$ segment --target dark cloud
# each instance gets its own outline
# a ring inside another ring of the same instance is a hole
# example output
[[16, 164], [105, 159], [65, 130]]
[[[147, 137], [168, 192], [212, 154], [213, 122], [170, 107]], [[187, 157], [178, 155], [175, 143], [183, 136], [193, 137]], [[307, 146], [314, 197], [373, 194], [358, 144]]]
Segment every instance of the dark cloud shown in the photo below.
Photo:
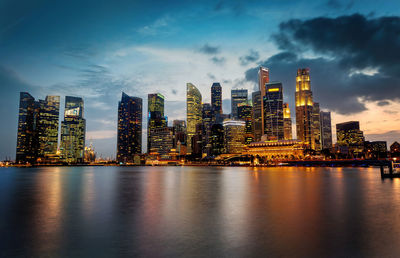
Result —
[[385, 106], [390, 104], [390, 102], [386, 100], [381, 100], [383, 101], [380, 101], [376, 104], [379, 106]]
[[210, 45], [207, 43], [205, 44], [197, 50], [200, 52], [204, 54], [210, 55], [214, 55], [220, 53], [220, 47], [218, 46], [214, 46]]
[[[309, 67], [310, 71], [315, 102], [320, 102], [322, 108], [326, 108], [344, 114], [356, 113], [366, 109], [364, 101], [400, 100], [400, 51], [400, 17], [392, 17], [368, 18], [358, 14], [348, 16], [342, 16], [335, 18], [317, 18], [306, 20], [293, 19], [280, 24], [279, 32], [273, 35], [273, 39], [282, 52], [277, 54], [262, 62], [261, 65], [269, 67], [271, 80], [279, 80], [283, 82], [286, 95], [293, 104], [296, 71], [298, 68]], [[245, 76], [246, 80], [253, 81], [256, 86], [258, 66], [246, 71]], [[318, 58], [307, 58], [303, 57], [305, 53], [313, 53]]]
[[224, 57], [219, 57], [215, 56], [210, 59], [213, 63], [217, 65], [221, 65], [221, 66], [225, 64], [226, 60]]
[[172, 89], [171, 91], [173, 95], [177, 95], [178, 91], [176, 89]]
[[339, 9], [344, 9], [348, 10], [348, 9], [352, 8], [355, 2], [355, 0], [344, 1], [336, 0], [328, 0], [325, 4], [328, 8]]
[[216, 81], [216, 78], [214, 74], [210, 73], [207, 74], [208, 78], [209, 78], [214, 81], [215, 79]]
[[242, 66], [244, 66], [250, 63], [256, 62], [260, 57], [259, 52], [252, 49], [250, 49], [248, 54], [244, 56], [239, 57], [239, 61]]

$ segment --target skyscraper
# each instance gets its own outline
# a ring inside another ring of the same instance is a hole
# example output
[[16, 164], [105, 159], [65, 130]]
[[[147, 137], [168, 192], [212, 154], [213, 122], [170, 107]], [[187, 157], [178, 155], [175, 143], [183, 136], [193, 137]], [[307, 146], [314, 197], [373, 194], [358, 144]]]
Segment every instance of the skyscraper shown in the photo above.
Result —
[[322, 149], [330, 149], [332, 146], [332, 138], [331, 119], [331, 113], [329, 112], [320, 111], [320, 119], [321, 137], [321, 141]]
[[61, 161], [68, 163], [80, 163], [84, 162], [85, 133], [86, 122], [83, 116], [84, 104], [82, 98], [76, 97], [66, 96], [65, 101], [64, 121], [62, 121], [61, 126], [61, 143], [60, 147], [61, 155]]
[[174, 146], [174, 140], [173, 127], [169, 127], [165, 126], [166, 127], [161, 127], [152, 129], [151, 132], [151, 137], [150, 141], [151, 145], [151, 148], [149, 153], [164, 156], [162, 155], [167, 155], [170, 153]]
[[263, 134], [262, 127], [263, 122], [262, 121], [263, 113], [262, 108], [262, 104], [261, 91], [257, 91], [252, 93], [253, 113], [252, 111], [253, 117], [252, 121], [253, 123], [253, 127], [254, 141], [260, 141]]
[[225, 149], [226, 153], [232, 154], [241, 153], [244, 147], [245, 135], [245, 123], [244, 121], [236, 120], [227, 120], [223, 122], [224, 132]]
[[202, 136], [202, 145], [203, 143], [202, 149], [202, 153], [207, 155], [211, 155], [211, 143], [210, 139], [211, 135], [211, 127], [213, 123], [213, 113], [212, 106], [208, 103], [204, 103], [202, 106], [202, 122], [203, 126], [202, 131], [203, 135]]
[[320, 116], [320, 112], [319, 103], [314, 102], [313, 105], [313, 129], [312, 127], [313, 139], [312, 141], [313, 145], [313, 149], [317, 151], [320, 151], [322, 148], [321, 139], [321, 135]]
[[292, 123], [290, 111], [289, 105], [288, 103], [284, 103], [283, 106], [284, 128], [284, 140], [290, 140], [293, 138], [292, 135]]
[[270, 83], [266, 83], [265, 88], [266, 86], [266, 93], [263, 99], [264, 112], [264, 133], [267, 137], [268, 140], [284, 140], [284, 129], [283, 106], [283, 94], [282, 83], [278, 82], [272, 82]]
[[39, 110], [39, 105], [35, 100], [29, 93], [25, 92], [21, 92], [20, 95], [19, 109], [18, 130], [17, 138], [16, 155], [16, 163], [35, 163], [36, 161], [38, 145], [37, 128], [37, 121]]
[[312, 130], [313, 126], [313, 100], [311, 88], [310, 84], [310, 80], [309, 69], [298, 69], [297, 73], [296, 82], [295, 105], [296, 103], [296, 126], [297, 138], [303, 142], [308, 144], [309, 148], [313, 148], [313, 134]]
[[217, 156], [223, 153], [224, 151], [224, 128], [222, 124], [213, 124], [211, 130], [211, 155], [213, 156]]
[[245, 121], [245, 144], [247, 145], [254, 141], [253, 129], [252, 112], [252, 107], [253, 106], [242, 103], [243, 104], [239, 104], [238, 109], [238, 116], [240, 120]]
[[39, 100], [39, 104], [40, 108], [39, 110], [38, 129], [38, 137], [39, 149], [38, 153], [39, 157], [45, 161], [55, 157], [57, 153], [58, 143], [59, 122], [60, 96], [46, 96], [45, 100]]
[[148, 122], [147, 143], [147, 153], [150, 153], [151, 147], [151, 141], [152, 143], [151, 136], [152, 130], [159, 128], [167, 127], [167, 119], [164, 115], [164, 97], [163, 95], [159, 93], [154, 93], [156, 94], [148, 94]]
[[346, 154], [353, 157], [359, 156], [363, 152], [364, 148], [364, 137], [363, 133], [360, 129], [358, 121], [350, 121], [348, 122], [336, 124], [337, 144], [341, 153]]
[[121, 101], [119, 101], [118, 110], [118, 124], [117, 147], [117, 162], [129, 163], [134, 161], [134, 155], [141, 154], [142, 148], [142, 99], [137, 97], [133, 97], [129, 96], [123, 92], [122, 95]]
[[215, 122], [215, 116], [218, 114], [222, 114], [222, 88], [220, 84], [221, 83], [215, 82], [212, 84], [211, 91], [211, 105], [212, 109], [214, 116], [213, 114], [214, 119], [213, 119]]
[[238, 111], [237, 113], [238, 108], [238, 104], [244, 103], [247, 104], [248, 100], [248, 90], [246, 89], [232, 89], [231, 92], [231, 114], [233, 119], [238, 119]]
[[187, 83], [187, 92], [186, 90], [187, 96], [187, 142], [188, 144], [187, 149], [188, 153], [191, 153], [191, 149], [192, 137], [195, 135], [196, 131], [196, 125], [202, 123], [202, 96], [199, 90], [191, 83]]
[[[264, 106], [263, 99], [266, 94], [266, 84], [269, 83], [269, 69], [264, 67], [259, 67], [258, 76], [259, 81], [260, 101], [260, 112], [261, 118], [260, 116], [261, 127], [261, 131], [260, 139], [263, 134], [264, 134], [265, 128], [264, 124], [265, 120], [264, 115]], [[257, 142], [259, 140], [258, 138]]]

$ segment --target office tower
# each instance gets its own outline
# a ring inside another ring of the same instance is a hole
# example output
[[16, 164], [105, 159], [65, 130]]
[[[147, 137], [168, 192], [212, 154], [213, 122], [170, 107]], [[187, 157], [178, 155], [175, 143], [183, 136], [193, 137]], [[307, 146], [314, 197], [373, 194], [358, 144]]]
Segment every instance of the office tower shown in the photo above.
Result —
[[39, 107], [40, 105], [38, 120], [38, 138], [39, 148], [38, 153], [39, 157], [45, 161], [49, 161], [49, 159], [56, 158], [58, 146], [59, 119], [60, 100], [60, 96], [46, 96], [45, 100], [39, 100]]
[[321, 135], [320, 116], [320, 112], [319, 103], [314, 102], [313, 105], [313, 126], [312, 130], [313, 138], [312, 142], [313, 144], [313, 149], [316, 151], [321, 151], [322, 147], [321, 140]]
[[241, 153], [245, 145], [244, 146], [245, 136], [245, 123], [244, 121], [236, 120], [227, 120], [223, 122], [224, 131], [225, 151], [229, 154], [234, 154]]
[[186, 124], [185, 120], [174, 120], [173, 122], [174, 134], [175, 142], [175, 146], [173, 147], [177, 147], [178, 142], [181, 144], [186, 145]]
[[364, 144], [364, 138], [363, 133], [360, 129], [358, 120], [348, 122], [336, 124], [337, 143], [340, 152], [344, 154], [348, 154], [349, 156], [354, 157], [359, 156], [363, 152]]
[[173, 127], [158, 127], [160, 128], [155, 128], [151, 130], [151, 137], [150, 141], [151, 147], [149, 153], [153, 155], [159, 155], [164, 156], [169, 154], [173, 148], [175, 143], [174, 144], [174, 140]]
[[204, 143], [203, 145], [203, 141], [204, 129], [202, 123], [198, 124], [196, 124], [196, 131], [194, 136], [192, 137], [191, 142], [192, 149], [191, 152], [192, 155], [199, 158], [202, 157]]
[[330, 149], [332, 146], [332, 138], [331, 119], [331, 113], [329, 112], [320, 111], [320, 121], [321, 135], [321, 139], [322, 149]]
[[253, 106], [242, 103], [243, 104], [239, 104], [238, 109], [238, 114], [239, 120], [245, 121], [245, 144], [247, 145], [254, 141], [253, 129], [252, 112], [252, 107]]
[[188, 153], [191, 153], [191, 149], [192, 137], [195, 135], [196, 131], [196, 125], [202, 123], [202, 96], [200, 92], [193, 84], [189, 83], [187, 83], [187, 136], [187, 140], [188, 144], [187, 149]]
[[147, 153], [150, 153], [152, 140], [151, 139], [151, 133], [154, 129], [167, 127], [167, 119], [164, 115], [164, 97], [163, 95], [159, 93], [154, 93], [156, 94], [148, 94], [148, 115], [147, 113], [148, 120], [147, 141]]
[[224, 128], [222, 124], [213, 124], [211, 130], [211, 155], [213, 156], [217, 156], [223, 153], [224, 153]]
[[254, 141], [260, 141], [263, 134], [262, 125], [262, 119], [263, 115], [262, 108], [262, 104], [261, 91], [257, 91], [252, 93], [253, 111], [253, 120], [252, 118], [253, 125], [253, 129]]
[[134, 155], [140, 155], [142, 151], [142, 110], [143, 104], [141, 98], [128, 96], [123, 91], [121, 101], [119, 101], [118, 110], [118, 123], [117, 146], [117, 161], [124, 163], [132, 163], [134, 160]]
[[387, 147], [387, 142], [385, 141], [366, 141], [365, 140], [364, 145], [365, 158], [370, 159], [383, 159], [387, 158], [387, 152], [388, 154]]
[[289, 105], [288, 103], [284, 103], [283, 106], [284, 128], [284, 140], [290, 140], [293, 138], [292, 135], [292, 122], [291, 118]]
[[237, 110], [238, 104], [244, 103], [247, 104], [248, 100], [248, 90], [246, 89], [232, 89], [231, 92], [231, 115], [233, 119], [238, 119], [238, 115]]
[[203, 147], [202, 148], [202, 153], [208, 156], [209, 155], [211, 154], [211, 143], [210, 139], [211, 135], [211, 127], [213, 123], [213, 113], [212, 106], [208, 103], [204, 103], [202, 106], [202, 120], [203, 128], [202, 133], [203, 131], [202, 140]]
[[19, 109], [18, 130], [17, 136], [16, 157], [16, 163], [35, 163], [36, 161], [38, 145], [37, 128], [37, 121], [39, 110], [39, 105], [29, 93], [25, 92], [21, 92], [20, 95]]
[[265, 86], [268, 82], [269, 84], [269, 69], [264, 67], [259, 67], [258, 76], [259, 81], [260, 101], [260, 110], [261, 118], [260, 116], [261, 126], [260, 133], [261, 133], [259, 137], [260, 139], [256, 140], [258, 141], [260, 140], [262, 135], [264, 134], [265, 128], [264, 121], [265, 123], [264, 111], [264, 107], [263, 98], [265, 97], [266, 93], [266, 88]]
[[84, 162], [85, 133], [86, 122], [84, 118], [84, 104], [82, 98], [76, 97], [66, 96], [65, 101], [64, 120], [61, 124], [61, 143], [60, 147], [61, 155], [61, 161], [68, 163], [80, 163]]
[[270, 83], [266, 83], [265, 88], [266, 86], [266, 93], [263, 99], [264, 112], [264, 133], [269, 141], [272, 140], [284, 140], [284, 129], [283, 106], [283, 94], [282, 83], [278, 82], [272, 82]]
[[215, 117], [217, 114], [221, 114], [223, 113], [222, 108], [222, 88], [220, 84], [221, 83], [216, 82], [212, 84], [211, 91], [211, 105], [214, 116], [213, 115], [214, 119], [213, 119], [215, 122]]
[[312, 130], [313, 126], [313, 100], [311, 88], [310, 81], [309, 69], [298, 69], [297, 73], [296, 82], [295, 105], [296, 103], [296, 126], [297, 138], [308, 145], [308, 148], [313, 148], [313, 134]]

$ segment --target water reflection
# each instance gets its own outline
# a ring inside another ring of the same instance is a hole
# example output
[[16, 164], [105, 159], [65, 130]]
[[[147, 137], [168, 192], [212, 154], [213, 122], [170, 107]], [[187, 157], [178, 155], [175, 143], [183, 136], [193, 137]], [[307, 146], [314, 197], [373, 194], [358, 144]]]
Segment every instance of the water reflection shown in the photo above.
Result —
[[85, 256], [141, 256], [145, 257], [208, 256], [248, 257], [269, 256], [393, 256], [399, 252], [400, 226], [396, 216], [400, 213], [400, 179], [381, 180], [377, 168], [269, 168], [137, 167], [57, 167], [53, 168], [32, 168], [28, 169], [8, 168], [0, 171], [0, 230], [1, 234], [0, 253], [1, 257], [20, 256], [68, 257]]

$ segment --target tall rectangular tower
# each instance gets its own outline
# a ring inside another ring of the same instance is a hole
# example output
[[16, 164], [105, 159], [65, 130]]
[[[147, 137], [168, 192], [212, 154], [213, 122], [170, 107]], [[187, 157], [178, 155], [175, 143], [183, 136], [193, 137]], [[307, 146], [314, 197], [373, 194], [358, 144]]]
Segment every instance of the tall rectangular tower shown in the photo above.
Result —
[[322, 149], [328, 149], [332, 147], [332, 138], [331, 119], [331, 113], [329, 112], [320, 111], [320, 125], [321, 131]]
[[261, 99], [261, 116], [260, 121], [261, 119], [261, 130], [262, 134], [263, 134], [265, 130], [264, 121], [265, 121], [264, 114], [264, 107], [263, 98], [265, 97], [266, 93], [266, 84], [269, 83], [269, 69], [264, 67], [259, 67], [258, 75], [259, 83], [259, 88]]
[[211, 106], [213, 114], [214, 121], [217, 114], [221, 114], [223, 113], [222, 108], [222, 88], [220, 84], [221, 83], [215, 82], [212, 84], [211, 91]]
[[252, 93], [252, 99], [253, 107], [252, 114], [253, 118], [252, 119], [253, 125], [253, 129], [254, 141], [260, 141], [263, 134], [262, 127], [262, 105], [261, 91], [257, 91]]
[[231, 114], [233, 119], [238, 119], [238, 105], [243, 103], [246, 104], [247, 104], [248, 100], [248, 90], [246, 89], [232, 89], [231, 92]]
[[165, 100], [163, 95], [159, 93], [155, 93], [153, 94], [148, 94], [148, 119], [147, 142], [147, 153], [150, 153], [152, 141], [151, 139], [152, 135], [152, 131], [158, 128], [162, 128], [167, 127], [167, 119], [164, 115], [164, 102]]
[[283, 106], [283, 92], [282, 83], [278, 82], [273, 82], [271, 83], [266, 83], [266, 94], [263, 99], [264, 112], [264, 133], [267, 137], [268, 140], [284, 140], [284, 129]]
[[196, 133], [196, 127], [197, 125], [202, 123], [202, 96], [200, 92], [197, 88], [196, 86], [191, 83], [187, 83], [187, 91], [186, 89], [187, 97], [187, 152], [190, 153], [192, 152], [191, 144], [192, 142], [192, 138]]
[[284, 140], [290, 140], [293, 138], [292, 135], [292, 123], [290, 110], [289, 105], [288, 103], [284, 103], [283, 106], [284, 125]]

